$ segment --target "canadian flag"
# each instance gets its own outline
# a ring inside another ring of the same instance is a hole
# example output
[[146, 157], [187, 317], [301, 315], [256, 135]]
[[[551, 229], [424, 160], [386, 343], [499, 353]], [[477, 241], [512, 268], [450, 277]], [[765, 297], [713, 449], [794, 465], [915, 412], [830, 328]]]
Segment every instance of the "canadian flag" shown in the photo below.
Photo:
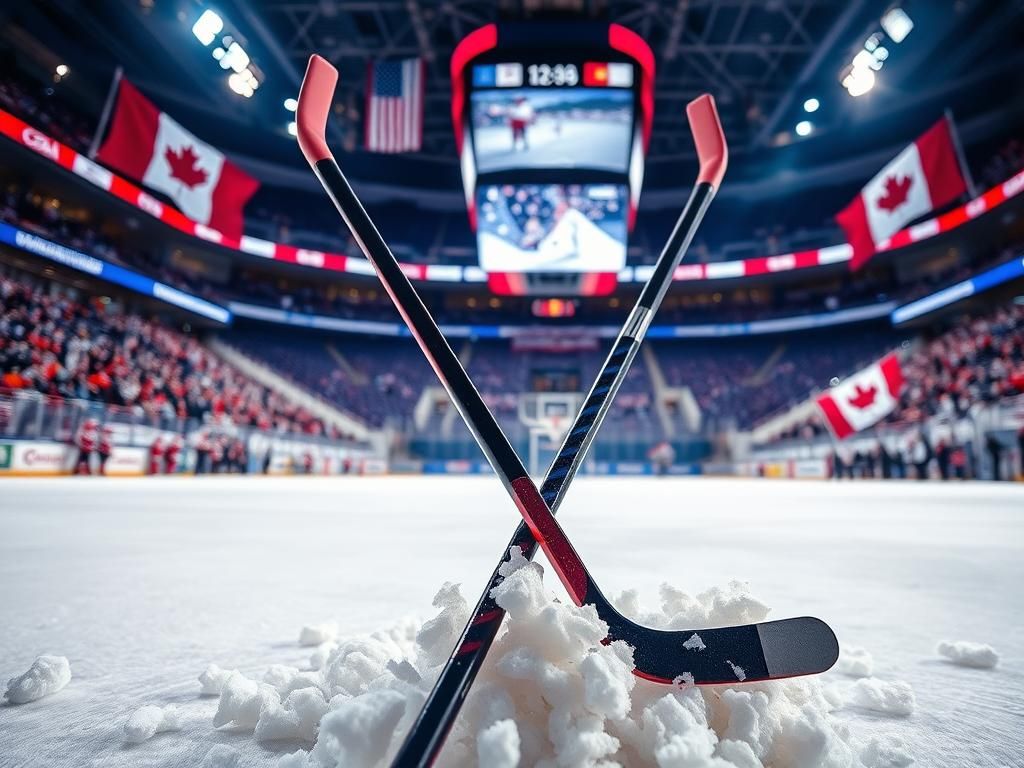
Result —
[[243, 209], [260, 184], [225, 158], [224, 154], [196, 137], [159, 109], [126, 80], [122, 79], [119, 85], [117, 105], [109, 134], [96, 155], [101, 162], [169, 196], [186, 216], [231, 238], [240, 238], [243, 230]]
[[816, 402], [833, 434], [840, 440], [875, 424], [895, 409], [904, 380], [897, 353], [891, 353], [876, 363], [860, 371], [818, 397]]
[[965, 179], [959, 163], [948, 118], [943, 118], [901, 152], [870, 180], [853, 201], [835, 217], [844, 230], [853, 249], [850, 270], [856, 270], [863, 266], [886, 240], [916, 218], [955, 200], [967, 191]]

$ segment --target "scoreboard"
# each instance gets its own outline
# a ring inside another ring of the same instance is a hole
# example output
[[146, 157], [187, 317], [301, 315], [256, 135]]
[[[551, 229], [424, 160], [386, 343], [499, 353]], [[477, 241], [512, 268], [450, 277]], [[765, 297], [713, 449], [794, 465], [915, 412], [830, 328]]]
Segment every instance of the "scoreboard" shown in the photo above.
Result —
[[[474, 32], [456, 47], [452, 63], [453, 93], [452, 108], [470, 222], [476, 232], [480, 266], [491, 278], [491, 288], [499, 292], [563, 294], [587, 292], [592, 285], [608, 292], [614, 288], [616, 274], [625, 266], [628, 232], [632, 228], [643, 175], [643, 161], [653, 115], [653, 55], [641, 39], [618, 25], [568, 25], [493, 25]], [[579, 279], [587, 275], [601, 275], [604, 279]]]

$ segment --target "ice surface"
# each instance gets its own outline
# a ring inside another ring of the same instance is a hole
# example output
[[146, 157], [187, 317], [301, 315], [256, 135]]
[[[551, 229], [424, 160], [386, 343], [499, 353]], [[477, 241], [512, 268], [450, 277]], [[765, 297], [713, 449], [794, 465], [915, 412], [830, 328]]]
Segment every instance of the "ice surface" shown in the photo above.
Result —
[[[422, 663], [416, 637], [424, 622], [397, 619], [463, 610], [450, 592], [445, 606], [430, 610], [431, 599], [445, 581], [462, 584], [461, 599], [475, 601], [519, 517], [493, 478], [368, 478], [332, 479], [212, 477], [131, 481], [97, 478], [0, 481], [0, 627], [0, 680], [23, 672], [40, 649], [54, 648], [72, 660], [75, 682], [58, 696], [0, 710], [0, 764], [31, 768], [182, 766], [270, 768], [299, 749], [297, 766], [318, 742], [301, 738], [257, 742], [253, 726], [212, 726], [220, 699], [200, 696], [196, 677], [210, 662], [273, 690], [283, 711], [287, 700], [265, 677], [277, 665], [309, 674], [311, 653], [322, 657], [321, 673], [345, 694], [323, 695], [331, 710], [365, 697], [381, 677], [402, 703], [388, 749], [408, 728], [436, 668]], [[625, 720], [601, 713], [541, 723], [517, 715], [524, 696], [542, 712], [553, 708], [530, 679], [512, 691], [493, 656], [487, 679], [476, 685], [437, 768], [477, 764], [481, 739], [496, 750], [509, 743], [498, 722], [515, 722], [523, 756], [554, 748], [550, 733], [583, 756], [618, 739], [623, 765], [651, 765], [637, 756], [655, 754], [663, 765], [708, 765], [757, 766], [872, 766], [965, 768], [1017, 765], [1024, 748], [1019, 715], [1024, 697], [1024, 631], [1018, 585], [1024, 582], [1024, 487], [1006, 484], [850, 483], [698, 479], [635, 480], [579, 478], [559, 517], [605, 591], [628, 616], [671, 614], [678, 629], [746, 618], [816, 615], [833, 625], [844, 649], [859, 645], [872, 655], [876, 680], [909, 683], [917, 703], [911, 716], [897, 716], [848, 705], [830, 689], [859, 681], [837, 671], [815, 679], [681, 691], [635, 679]], [[963, 637], [965, 626], [977, 640], [999, 638], [999, 674], [979, 674], [936, 658], [935, 639]], [[125, 749], [124, 718], [142, 704], [178, 706], [182, 732]], [[300, 647], [296, 641], [299, 628], [327, 616], [340, 618], [338, 647]], [[588, 706], [581, 672], [562, 687], [556, 675], [543, 684], [581, 713]], [[609, 712], [623, 706], [614, 658], [602, 657], [590, 680], [608, 684]], [[567, 601], [556, 579], [548, 578], [537, 610], [548, 609], [552, 593]], [[434, 634], [429, 657], [445, 653], [446, 630]], [[557, 672], [544, 647], [537, 671]], [[276, 669], [272, 680], [285, 687], [296, 676]]]
[[999, 656], [991, 646], [985, 644], [967, 641], [957, 641], [953, 642], [945, 641], [939, 643], [937, 647], [937, 653], [957, 665], [962, 666], [983, 669], [992, 669], [999, 663]]
[[141, 743], [161, 732], [181, 730], [181, 721], [176, 707], [172, 704], [162, 708], [154, 705], [148, 705], [140, 708], [131, 715], [125, 724], [124, 728], [126, 741], [135, 744]]
[[6, 700], [12, 704], [25, 704], [55, 693], [61, 690], [70, 682], [71, 676], [70, 664], [66, 657], [51, 655], [40, 655], [26, 672], [8, 681], [6, 692]]

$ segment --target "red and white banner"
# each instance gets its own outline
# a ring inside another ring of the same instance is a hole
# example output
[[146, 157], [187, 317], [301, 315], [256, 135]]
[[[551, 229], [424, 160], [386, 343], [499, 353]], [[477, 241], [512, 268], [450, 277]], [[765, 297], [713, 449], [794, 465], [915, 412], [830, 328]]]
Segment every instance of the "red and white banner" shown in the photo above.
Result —
[[850, 270], [859, 269], [898, 232], [911, 221], [955, 200], [967, 191], [964, 175], [959, 164], [949, 119], [943, 118], [901, 152], [867, 183], [858, 196], [844, 209], [836, 215], [836, 220], [844, 230], [853, 249]]
[[231, 238], [240, 238], [243, 230], [243, 208], [258, 188], [259, 182], [228, 161], [222, 152], [200, 140], [155, 106], [127, 81], [121, 79], [116, 109], [109, 134], [97, 154], [98, 160], [153, 189], [168, 195], [186, 216]]
[[[363, 257], [303, 249], [250, 236], [232, 237], [193, 220], [171, 206], [164, 205], [134, 184], [98, 165], [73, 149], [33, 127], [0, 108], [0, 134], [71, 172], [176, 230], [231, 250], [281, 262], [372, 277], [374, 270]], [[852, 247], [845, 243], [807, 251], [732, 261], [680, 265], [674, 275], [674, 281], [711, 281], [742, 278], [816, 268], [847, 262], [851, 259]], [[996, 209], [1011, 200], [1024, 195], [1024, 170], [1003, 181], [976, 198], [941, 215], [900, 230], [880, 247], [879, 251], [892, 251], [942, 235]], [[441, 264], [402, 264], [410, 279], [429, 282], [480, 283], [488, 281], [488, 275], [478, 267]], [[616, 276], [620, 283], [645, 282], [653, 270], [652, 266], [627, 267]]]
[[833, 434], [840, 439], [873, 426], [896, 408], [904, 381], [900, 362], [896, 353], [891, 353], [876, 363], [860, 371], [818, 397], [816, 402]]

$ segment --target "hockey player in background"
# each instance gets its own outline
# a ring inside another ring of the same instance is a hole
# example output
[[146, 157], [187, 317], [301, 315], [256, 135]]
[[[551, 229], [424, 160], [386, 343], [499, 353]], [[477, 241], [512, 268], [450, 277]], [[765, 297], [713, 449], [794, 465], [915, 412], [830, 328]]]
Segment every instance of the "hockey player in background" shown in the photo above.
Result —
[[78, 450], [78, 456], [76, 461], [74, 474], [92, 475], [91, 464], [92, 454], [97, 451], [99, 436], [99, 425], [96, 419], [91, 417], [86, 419], [79, 428], [75, 438], [75, 444]]
[[106, 475], [106, 466], [113, 452], [113, 430], [111, 426], [105, 424], [100, 432], [98, 444], [99, 470], [99, 475]]
[[527, 128], [535, 121], [535, 112], [526, 97], [521, 95], [515, 98], [514, 104], [509, 110], [509, 123], [512, 134], [512, 151], [518, 151], [521, 143], [523, 149], [529, 149], [527, 138]]
[[155, 475], [162, 474], [163, 470], [163, 461], [164, 449], [163, 442], [160, 436], [157, 436], [151, 446], [149, 454], [149, 475]]
[[170, 439], [166, 449], [166, 454], [165, 468], [167, 474], [172, 475], [178, 472], [180, 455], [183, 447], [183, 442], [180, 435], [176, 435]]
[[656, 474], [663, 476], [667, 475], [675, 462], [676, 456], [676, 452], [672, 445], [667, 441], [661, 441], [648, 451], [648, 457], [654, 466]]

